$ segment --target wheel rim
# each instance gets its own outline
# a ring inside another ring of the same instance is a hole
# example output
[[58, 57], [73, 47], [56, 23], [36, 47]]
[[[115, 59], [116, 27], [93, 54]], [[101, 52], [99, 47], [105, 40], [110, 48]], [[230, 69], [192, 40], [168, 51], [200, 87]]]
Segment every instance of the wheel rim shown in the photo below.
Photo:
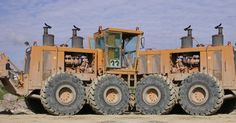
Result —
[[153, 105], [157, 104], [160, 100], [161, 98], [161, 94], [160, 90], [156, 87], [148, 87], [144, 89], [143, 94], [143, 99], [145, 103], [149, 105]]
[[107, 88], [106, 88], [104, 92], [104, 99], [107, 104], [112, 105], [117, 105], [121, 100], [122, 96], [121, 91], [118, 87], [112, 86]]
[[205, 103], [207, 102], [205, 101], [207, 101], [209, 97], [209, 93], [206, 87], [202, 85], [195, 85], [191, 87], [189, 91], [188, 96], [191, 102], [196, 105], [201, 105]]
[[59, 103], [63, 105], [69, 105], [75, 101], [76, 95], [75, 89], [70, 85], [63, 85], [59, 87], [56, 92], [56, 98]]

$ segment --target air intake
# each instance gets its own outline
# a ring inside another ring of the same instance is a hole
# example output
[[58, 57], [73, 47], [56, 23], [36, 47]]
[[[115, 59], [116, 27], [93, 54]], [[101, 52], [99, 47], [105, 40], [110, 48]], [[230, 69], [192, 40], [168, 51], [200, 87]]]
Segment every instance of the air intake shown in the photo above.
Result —
[[75, 48], [83, 48], [83, 37], [79, 36], [77, 36], [77, 31], [80, 31], [80, 28], [79, 28], [74, 25], [74, 28], [72, 30], [72, 39], [71, 37], [72, 41], [72, 47]]
[[45, 23], [45, 26], [43, 27], [44, 31], [43, 38], [43, 45], [46, 46], [54, 46], [54, 35], [50, 34], [48, 34], [48, 29], [49, 29], [53, 28]]
[[186, 31], [187, 31], [187, 36], [182, 37], [181, 40], [181, 48], [192, 48], [193, 46], [193, 41], [192, 32], [191, 25], [188, 26], [188, 27], [183, 30]]
[[223, 24], [219, 24], [219, 25], [214, 28], [217, 29], [218, 29], [218, 34], [212, 36], [212, 45], [215, 46], [220, 46], [224, 45], [224, 38], [223, 31], [223, 27], [221, 25]]

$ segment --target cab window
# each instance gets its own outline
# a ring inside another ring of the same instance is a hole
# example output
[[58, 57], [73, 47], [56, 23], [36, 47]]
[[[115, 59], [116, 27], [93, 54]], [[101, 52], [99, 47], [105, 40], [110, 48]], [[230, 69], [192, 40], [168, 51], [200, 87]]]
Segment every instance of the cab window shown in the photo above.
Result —
[[102, 50], [105, 46], [105, 42], [104, 37], [100, 37], [96, 39], [96, 42], [95, 47], [97, 48], [101, 48]]

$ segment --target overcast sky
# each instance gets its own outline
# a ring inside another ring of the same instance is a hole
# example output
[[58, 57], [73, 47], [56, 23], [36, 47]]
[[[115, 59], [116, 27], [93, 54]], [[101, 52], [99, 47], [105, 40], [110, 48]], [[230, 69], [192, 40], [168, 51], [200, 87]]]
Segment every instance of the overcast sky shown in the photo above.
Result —
[[23, 44], [24, 41], [37, 41], [41, 43], [43, 30], [42, 32], [43, 23], [46, 22], [53, 27], [49, 32], [55, 34], [55, 43], [60, 44], [66, 41], [70, 38], [71, 34], [72, 25], [78, 25], [81, 29], [80, 35], [86, 37], [97, 31], [99, 25], [106, 27], [118, 27], [135, 29], [138, 25], [145, 33], [145, 47], [158, 49], [175, 48], [180, 47], [180, 37], [187, 34], [182, 30], [191, 23], [193, 30], [193, 35], [195, 39], [202, 43], [207, 44], [211, 44], [211, 36], [217, 32], [214, 28], [217, 24], [222, 23], [224, 27], [225, 41], [229, 41], [236, 42], [236, 0], [0, 0], [0, 26], [1, 30], [0, 35], [0, 51], [6, 53], [12, 60], [15, 63], [22, 68], [23, 64], [25, 47]]

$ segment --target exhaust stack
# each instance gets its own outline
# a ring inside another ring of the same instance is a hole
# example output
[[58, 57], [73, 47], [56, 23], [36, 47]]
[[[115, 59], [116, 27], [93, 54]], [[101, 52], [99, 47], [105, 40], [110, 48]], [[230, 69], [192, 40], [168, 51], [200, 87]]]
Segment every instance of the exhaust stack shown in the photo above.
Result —
[[218, 29], [218, 34], [212, 36], [212, 45], [215, 46], [220, 46], [224, 45], [224, 38], [223, 31], [223, 27], [221, 25], [223, 24], [220, 24], [216, 26], [215, 29]]
[[191, 25], [188, 26], [188, 27], [183, 30], [186, 31], [187, 31], [187, 36], [182, 37], [181, 40], [181, 48], [192, 48], [193, 46], [193, 41], [192, 32]]
[[45, 26], [43, 27], [44, 31], [43, 38], [43, 45], [46, 46], [54, 46], [54, 35], [50, 34], [48, 34], [48, 29], [49, 29], [53, 28], [45, 23]]
[[77, 36], [77, 31], [80, 31], [80, 28], [79, 28], [74, 25], [73, 27], [74, 27], [72, 30], [72, 39], [71, 37], [72, 41], [72, 48], [83, 48], [83, 40], [84, 38], [80, 36]]

